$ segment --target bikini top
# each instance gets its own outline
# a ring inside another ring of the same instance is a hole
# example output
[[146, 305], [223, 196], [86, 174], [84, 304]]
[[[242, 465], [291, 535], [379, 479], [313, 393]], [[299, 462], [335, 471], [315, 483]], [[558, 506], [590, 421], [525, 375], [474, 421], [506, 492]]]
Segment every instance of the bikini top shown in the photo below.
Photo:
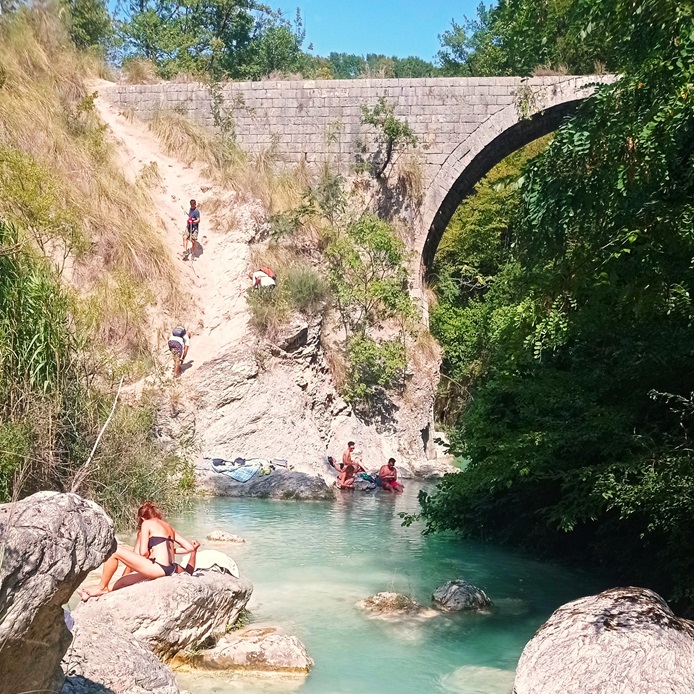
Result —
[[162, 543], [174, 542], [173, 538], [169, 537], [157, 536], [150, 536], [148, 543], [148, 549], [151, 549], [156, 546]]

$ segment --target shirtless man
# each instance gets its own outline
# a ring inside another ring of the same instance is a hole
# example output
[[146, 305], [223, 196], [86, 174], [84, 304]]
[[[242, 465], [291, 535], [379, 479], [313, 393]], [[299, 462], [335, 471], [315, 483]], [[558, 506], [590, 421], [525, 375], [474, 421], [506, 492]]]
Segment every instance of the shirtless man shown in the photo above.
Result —
[[380, 469], [378, 474], [381, 480], [382, 489], [385, 491], [398, 493], [404, 491], [404, 487], [399, 483], [397, 481], [397, 471], [395, 468], [395, 459], [391, 457], [386, 465], [383, 465]]
[[338, 488], [353, 488], [355, 471], [355, 465], [352, 459], [352, 454], [355, 447], [355, 443], [349, 440], [347, 449], [343, 454], [342, 461], [338, 478], [337, 483]]

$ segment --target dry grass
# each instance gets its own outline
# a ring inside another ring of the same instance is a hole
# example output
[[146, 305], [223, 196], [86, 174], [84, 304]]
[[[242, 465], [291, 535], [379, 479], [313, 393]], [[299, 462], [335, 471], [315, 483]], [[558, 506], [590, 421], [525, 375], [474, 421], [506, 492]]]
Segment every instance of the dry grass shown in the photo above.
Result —
[[[6, 18], [0, 29], [0, 61], [6, 74], [0, 102], [0, 144], [29, 157], [49, 173], [53, 200], [47, 200], [46, 205], [73, 211], [88, 248], [74, 263], [75, 270], [71, 278], [82, 299], [78, 307], [90, 306], [86, 321], [100, 336], [119, 333], [126, 324], [133, 334], [142, 337], [136, 351], [144, 349], [147, 316], [143, 309], [133, 313], [131, 303], [121, 299], [134, 293], [147, 298], [156, 297], [172, 305], [177, 293], [177, 274], [159, 234], [151, 228], [152, 204], [144, 187], [131, 185], [114, 162], [110, 145], [105, 141], [105, 130], [98, 119], [93, 104], [94, 95], [88, 92], [84, 80], [102, 73], [102, 68], [95, 57], [76, 52], [69, 42], [56, 16], [44, 10], [21, 10]], [[5, 199], [6, 211], [12, 217], [13, 201]]]
[[548, 65], [539, 65], [533, 70], [532, 75], [536, 77], [549, 76], [562, 76], [570, 74], [569, 73], [568, 65], [560, 64], [555, 67]]
[[396, 185], [417, 209], [420, 207], [424, 198], [424, 179], [421, 161], [416, 152], [405, 152], [398, 159], [395, 166]]
[[156, 65], [151, 60], [140, 58], [131, 58], [123, 61], [122, 72], [122, 81], [132, 84], [143, 84], [152, 83], [158, 81], [156, 69]]
[[168, 154], [190, 164], [194, 161], [205, 166], [204, 173], [217, 181], [220, 185], [234, 189], [241, 195], [261, 200], [268, 214], [276, 214], [295, 208], [301, 201], [309, 185], [309, 174], [304, 164], [292, 168], [279, 166], [276, 160], [276, 154], [273, 146], [257, 154], [249, 154], [241, 150], [231, 138], [222, 136], [196, 123], [186, 115], [171, 111], [159, 111], [150, 123], [150, 127], [158, 138]]
[[291, 317], [298, 314], [310, 319], [321, 313], [325, 306], [329, 292], [328, 285], [312, 265], [292, 248], [272, 243], [267, 246], [255, 246], [252, 251], [250, 271], [263, 267], [271, 267], [277, 275], [277, 287], [273, 290], [248, 290], [248, 303], [251, 316], [251, 325], [260, 333], [272, 341]]

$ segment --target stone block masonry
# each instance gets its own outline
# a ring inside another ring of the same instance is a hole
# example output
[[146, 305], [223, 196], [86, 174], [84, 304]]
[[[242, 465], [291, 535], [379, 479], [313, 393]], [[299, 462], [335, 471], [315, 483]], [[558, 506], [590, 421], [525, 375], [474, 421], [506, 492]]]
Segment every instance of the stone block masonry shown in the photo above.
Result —
[[[562, 119], [595, 90], [595, 84], [612, 82], [612, 76], [554, 76], [523, 79], [514, 77], [338, 80], [237, 82], [224, 84], [222, 111], [232, 119], [238, 144], [248, 153], [259, 153], [272, 147], [277, 159], [288, 163], [305, 162], [312, 167], [328, 162], [345, 173], [352, 172], [361, 145], [373, 153], [374, 128], [361, 122], [363, 105], [372, 108], [382, 96], [393, 104], [396, 118], [407, 121], [418, 139], [416, 154], [423, 172], [425, 196], [412, 236], [413, 248], [421, 259], [424, 271], [430, 264], [441, 236], [456, 207], [490, 169], [511, 152], [558, 127]], [[100, 90], [101, 95], [123, 110], [132, 108], [141, 118], [152, 118], [158, 110], [183, 112], [204, 126], [214, 126], [212, 94], [208, 86], [196, 83], [160, 83], [141, 85], [115, 84]]]

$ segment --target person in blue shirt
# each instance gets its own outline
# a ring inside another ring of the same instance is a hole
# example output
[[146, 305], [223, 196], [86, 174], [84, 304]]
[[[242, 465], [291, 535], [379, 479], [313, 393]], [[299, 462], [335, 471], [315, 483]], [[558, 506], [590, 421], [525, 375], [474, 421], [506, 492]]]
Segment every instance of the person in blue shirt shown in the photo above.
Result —
[[[197, 209], [196, 200], [192, 200], [190, 200], [190, 208], [187, 222], [186, 229], [183, 235], [183, 244], [184, 250], [183, 259], [187, 260], [191, 253], [195, 257], [196, 244], [198, 236], [198, 232], [200, 219], [200, 211]], [[192, 241], [191, 250], [188, 249], [188, 242]]]

